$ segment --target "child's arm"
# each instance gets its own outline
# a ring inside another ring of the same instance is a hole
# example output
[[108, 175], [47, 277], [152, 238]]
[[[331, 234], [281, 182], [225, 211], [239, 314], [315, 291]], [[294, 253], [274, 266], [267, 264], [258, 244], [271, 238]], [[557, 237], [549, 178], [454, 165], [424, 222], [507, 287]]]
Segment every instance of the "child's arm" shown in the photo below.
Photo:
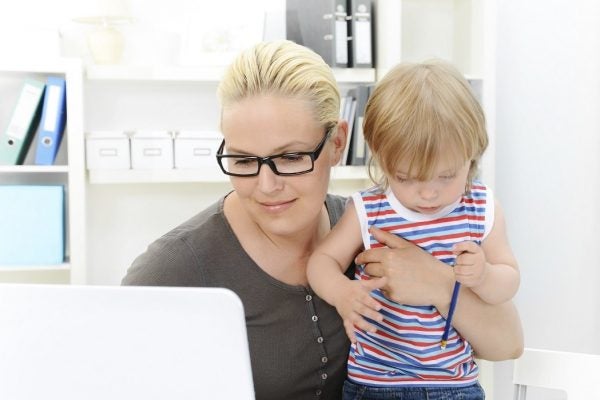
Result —
[[336, 308], [343, 320], [346, 332], [351, 341], [355, 343], [354, 327], [367, 331], [375, 332], [375, 327], [365, 321], [364, 316], [381, 322], [382, 316], [377, 312], [380, 308], [379, 303], [369, 295], [373, 289], [382, 287], [385, 283], [385, 278], [377, 278], [366, 281], [350, 280], [344, 274], [357, 253], [363, 246], [360, 225], [354, 206], [349, 205], [341, 218], [331, 231], [310, 257], [307, 268], [308, 281], [315, 292], [324, 300]]
[[468, 287], [484, 301], [490, 304], [500, 304], [513, 298], [519, 286], [520, 275], [516, 259], [513, 254], [507, 238], [505, 219], [500, 205], [496, 201], [495, 206], [495, 216], [493, 228], [480, 246], [472, 242], [459, 243], [454, 247], [454, 251], [457, 256], [454, 271], [457, 281]]

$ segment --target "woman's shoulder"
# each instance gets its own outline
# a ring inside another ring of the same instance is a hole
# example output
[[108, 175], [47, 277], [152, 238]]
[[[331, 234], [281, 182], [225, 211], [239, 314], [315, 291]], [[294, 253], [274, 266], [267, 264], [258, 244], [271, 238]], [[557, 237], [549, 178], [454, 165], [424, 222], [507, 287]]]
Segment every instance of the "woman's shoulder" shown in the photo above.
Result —
[[190, 274], [200, 270], [195, 266], [197, 266], [202, 253], [219, 247], [213, 245], [217, 241], [222, 241], [222, 238], [228, 231], [222, 209], [223, 199], [221, 199], [188, 220], [163, 235], [149, 244], [146, 250], [134, 260], [122, 282], [125, 285], [152, 285], [187, 286], [190, 282]]
[[332, 226], [337, 222], [344, 212], [348, 199], [348, 197], [339, 195], [331, 194], [327, 194], [325, 202]]

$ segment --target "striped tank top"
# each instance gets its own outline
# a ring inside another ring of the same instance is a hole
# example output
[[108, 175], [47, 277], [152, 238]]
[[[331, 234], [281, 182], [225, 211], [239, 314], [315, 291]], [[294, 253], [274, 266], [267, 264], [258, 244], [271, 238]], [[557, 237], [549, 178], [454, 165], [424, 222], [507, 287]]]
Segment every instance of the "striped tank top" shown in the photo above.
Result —
[[[478, 377], [478, 368], [473, 358], [471, 345], [451, 327], [446, 349], [442, 350], [439, 345], [446, 321], [434, 306], [413, 306], [396, 303], [384, 297], [380, 290], [374, 290], [371, 295], [381, 304], [384, 319], [381, 323], [366, 319], [378, 328], [376, 333], [366, 333], [360, 330], [356, 331], [357, 343], [351, 346], [348, 363], [348, 378], [355, 383], [372, 386], [465, 386], [474, 383]], [[393, 195], [391, 190], [384, 192], [376, 187], [355, 193], [352, 197], [360, 223], [365, 248], [383, 247], [367, 231], [371, 225], [400, 236], [424, 249], [439, 260], [452, 266], [455, 258], [451, 250], [454, 244], [465, 241], [474, 241], [479, 245], [492, 228], [494, 204], [491, 190], [479, 182], [473, 182], [470, 193], [464, 195], [454, 203], [434, 215], [424, 215], [405, 208]], [[356, 266], [356, 279], [369, 279], [362, 266]], [[490, 199], [489, 208], [486, 199]]]

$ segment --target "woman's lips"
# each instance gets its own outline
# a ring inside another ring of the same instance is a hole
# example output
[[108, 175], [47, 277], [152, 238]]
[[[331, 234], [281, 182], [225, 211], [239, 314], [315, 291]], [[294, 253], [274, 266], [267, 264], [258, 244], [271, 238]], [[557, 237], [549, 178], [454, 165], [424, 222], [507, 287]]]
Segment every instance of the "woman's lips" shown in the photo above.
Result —
[[282, 212], [288, 209], [292, 206], [295, 201], [296, 200], [289, 200], [289, 201], [267, 202], [261, 202], [259, 203], [262, 207], [264, 209], [268, 212], [273, 213], [277, 213]]

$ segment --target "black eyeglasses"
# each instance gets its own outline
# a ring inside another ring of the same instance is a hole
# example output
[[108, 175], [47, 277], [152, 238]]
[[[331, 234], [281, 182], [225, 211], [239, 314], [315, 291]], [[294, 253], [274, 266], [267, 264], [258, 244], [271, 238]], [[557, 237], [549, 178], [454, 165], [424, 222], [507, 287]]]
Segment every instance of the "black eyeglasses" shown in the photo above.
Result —
[[299, 175], [311, 172], [314, 168], [314, 163], [320, 155], [329, 136], [329, 131], [327, 131], [323, 138], [313, 152], [295, 152], [285, 153], [264, 157], [223, 154], [225, 141], [223, 140], [217, 152], [216, 157], [219, 165], [224, 173], [231, 176], [246, 177], [258, 176], [262, 164], [267, 164], [276, 175], [286, 176]]

